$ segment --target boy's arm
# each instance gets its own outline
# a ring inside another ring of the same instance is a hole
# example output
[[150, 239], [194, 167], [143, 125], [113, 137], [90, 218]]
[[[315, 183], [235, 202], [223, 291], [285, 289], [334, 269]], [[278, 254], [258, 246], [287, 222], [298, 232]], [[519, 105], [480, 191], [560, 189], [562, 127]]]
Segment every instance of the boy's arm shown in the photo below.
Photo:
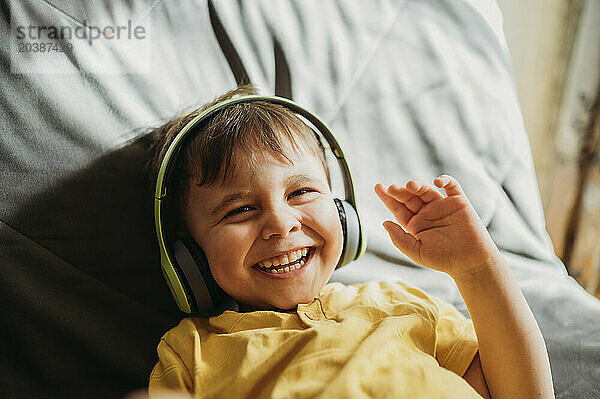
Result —
[[477, 336], [481, 366], [492, 398], [554, 398], [549, 361], [542, 335], [531, 311], [503, 257], [499, 253], [471, 274], [453, 277], [465, 302], [474, 325]]
[[[508, 266], [457, 181], [452, 176], [444, 175], [434, 180], [434, 185], [445, 188], [446, 197], [431, 187], [412, 180], [404, 187], [390, 186], [386, 191], [380, 183], [375, 186], [375, 191], [403, 227], [389, 220], [383, 224], [396, 247], [420, 265], [449, 274], [456, 282], [470, 314], [477, 335], [482, 369], [492, 398], [554, 398], [550, 366], [543, 338], [535, 320]], [[473, 379], [477, 376], [475, 363], [473, 370], [468, 370], [468, 378]]]

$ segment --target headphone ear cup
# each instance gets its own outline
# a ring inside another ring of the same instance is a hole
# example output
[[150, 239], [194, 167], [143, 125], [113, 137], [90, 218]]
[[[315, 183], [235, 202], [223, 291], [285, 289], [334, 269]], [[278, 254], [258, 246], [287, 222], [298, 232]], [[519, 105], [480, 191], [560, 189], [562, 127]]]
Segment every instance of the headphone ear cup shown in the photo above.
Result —
[[357, 212], [353, 206], [347, 201], [334, 198], [342, 227], [344, 243], [342, 253], [336, 269], [345, 265], [357, 259], [362, 253], [360, 252], [361, 238], [361, 228]]
[[222, 302], [226, 295], [216, 282], [210, 271], [207, 259], [204, 252], [196, 242], [190, 237], [184, 237], [174, 243], [173, 248], [178, 265], [185, 276], [185, 283], [191, 295], [188, 301], [191, 305], [192, 309], [196, 310], [201, 315], [209, 315], [219, 303]]

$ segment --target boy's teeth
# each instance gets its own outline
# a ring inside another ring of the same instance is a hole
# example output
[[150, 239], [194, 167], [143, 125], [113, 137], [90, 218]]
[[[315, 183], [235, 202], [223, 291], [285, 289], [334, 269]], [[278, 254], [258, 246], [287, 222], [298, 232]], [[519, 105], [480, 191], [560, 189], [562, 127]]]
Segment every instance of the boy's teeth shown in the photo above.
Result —
[[299, 262], [293, 265], [284, 267], [285, 268], [275, 268], [275, 267], [265, 270], [270, 273], [275, 274], [286, 273], [294, 270], [299, 269], [306, 263], [302, 258]]
[[308, 248], [302, 248], [301, 250], [295, 251], [290, 252], [279, 257], [270, 259], [266, 261], [259, 262], [258, 265], [262, 267], [269, 268], [288, 264], [296, 261], [300, 258], [308, 253]]

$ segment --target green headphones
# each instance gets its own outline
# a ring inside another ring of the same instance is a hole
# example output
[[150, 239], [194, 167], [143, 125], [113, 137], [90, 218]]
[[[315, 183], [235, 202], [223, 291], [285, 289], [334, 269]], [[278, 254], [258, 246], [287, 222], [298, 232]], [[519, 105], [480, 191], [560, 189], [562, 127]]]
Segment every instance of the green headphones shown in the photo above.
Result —
[[186, 313], [196, 312], [201, 315], [209, 315], [225, 301], [228, 297], [215, 281], [211, 273], [205, 254], [196, 242], [190, 237], [179, 239], [170, 244], [163, 228], [166, 224], [165, 200], [168, 193], [168, 179], [176, 158], [183, 145], [184, 138], [189, 138], [203, 126], [211, 116], [230, 105], [246, 102], [263, 101], [281, 105], [308, 120], [326, 139], [341, 168], [344, 182], [345, 200], [334, 199], [339, 215], [344, 237], [343, 250], [336, 269], [359, 258], [366, 250], [366, 238], [359, 219], [350, 171], [341, 149], [330, 130], [318, 117], [287, 98], [255, 95], [248, 95], [230, 99], [219, 103], [206, 110], [186, 124], [177, 135], [168, 149], [160, 166], [155, 189], [154, 208], [155, 227], [159, 245], [162, 273], [180, 310]]

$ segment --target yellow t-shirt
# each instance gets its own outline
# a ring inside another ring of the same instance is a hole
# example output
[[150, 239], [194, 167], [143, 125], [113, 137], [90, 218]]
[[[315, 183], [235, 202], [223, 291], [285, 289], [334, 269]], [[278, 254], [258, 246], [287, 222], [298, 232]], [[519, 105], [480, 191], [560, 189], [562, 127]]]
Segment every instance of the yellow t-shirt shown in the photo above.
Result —
[[284, 312], [270, 311], [255, 311], [244, 313], [229, 311], [210, 319], [188, 317], [164, 335], [157, 348], [159, 359], [150, 376], [149, 391], [151, 396], [164, 389], [187, 391], [197, 397], [218, 398], [482, 398], [462, 377], [478, 350], [473, 324], [453, 306], [405, 283], [371, 282], [346, 286], [340, 283], [328, 283], [312, 302], [298, 305], [297, 309]]

